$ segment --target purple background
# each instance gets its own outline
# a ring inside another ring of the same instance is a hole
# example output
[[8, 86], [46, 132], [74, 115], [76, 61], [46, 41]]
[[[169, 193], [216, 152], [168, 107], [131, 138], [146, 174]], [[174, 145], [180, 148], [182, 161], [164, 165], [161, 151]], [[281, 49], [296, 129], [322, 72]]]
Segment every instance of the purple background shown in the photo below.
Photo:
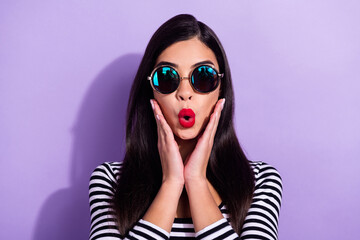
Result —
[[6, 1], [0, 2], [0, 215], [0, 239], [46, 240], [51, 239], [86, 239], [89, 231], [88, 182], [92, 170], [103, 161], [118, 161], [123, 156], [125, 112], [131, 81], [147, 43], [154, 31], [166, 20], [178, 13], [191, 13], [214, 29], [223, 43], [230, 62], [236, 94], [236, 127], [239, 138], [250, 159], [265, 161], [275, 166], [281, 173], [284, 184], [283, 202], [279, 226], [280, 239], [360, 239], [359, 223], [360, 219], [360, 73], [360, 4], [358, 0], [348, 1], [317, 0], [313, 1], [184, 1], [180, 4], [167, 1]]

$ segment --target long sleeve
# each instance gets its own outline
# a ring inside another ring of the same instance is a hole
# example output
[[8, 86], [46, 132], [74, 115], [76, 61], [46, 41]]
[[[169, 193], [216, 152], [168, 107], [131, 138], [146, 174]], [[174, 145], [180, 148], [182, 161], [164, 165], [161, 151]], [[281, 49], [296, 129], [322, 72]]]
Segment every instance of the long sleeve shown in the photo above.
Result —
[[256, 239], [277, 240], [278, 230], [278, 221], [281, 204], [282, 194], [282, 180], [277, 170], [268, 164], [261, 162], [251, 162], [251, 166], [254, 170], [256, 182], [255, 185], [255, 189], [252, 203], [248, 211], [248, 213], [245, 219], [240, 238], [233, 229], [228, 221], [228, 212], [224, 205], [221, 209], [224, 218], [208, 226], [195, 234], [197, 239], [251, 239], [255, 240]]
[[238, 235], [236, 233], [231, 226], [226, 218], [223, 218], [212, 224], [206, 227], [195, 234], [197, 240], [198, 239], [204, 240], [207, 239], [233, 239], [239, 239]]
[[169, 239], [169, 233], [155, 225], [142, 219], [140, 219], [130, 231], [128, 235], [123, 238], [122, 239], [116, 223], [115, 210], [110, 206], [115, 193], [116, 181], [120, 173], [122, 164], [117, 162], [111, 163], [104, 163], [96, 168], [91, 175], [89, 186], [89, 197], [91, 220], [91, 226], [89, 240], [108, 240], [131, 239]]
[[259, 239], [276, 240], [278, 237], [278, 222], [282, 196], [282, 180], [277, 170], [268, 164], [261, 162], [255, 162], [251, 164], [254, 170], [256, 182], [253, 200], [244, 223], [241, 236], [241, 239]]
[[[256, 181], [253, 200], [244, 223], [240, 238], [235, 232], [228, 221], [229, 220], [228, 211], [225, 204], [219, 206], [224, 218], [214, 223], [195, 233], [191, 219], [182, 223], [183, 219], [175, 219], [173, 228], [170, 234], [156, 225], [141, 219], [136, 223], [134, 227], [124, 239], [170, 239], [175, 239], [180, 237], [184, 239], [216, 239], [257, 239], [276, 240], [277, 238], [279, 211], [280, 211], [282, 194], [282, 183], [281, 178], [276, 169], [265, 163], [261, 162], [250, 162], [251, 166], [254, 172]], [[118, 230], [115, 217], [115, 213], [110, 204], [115, 193], [116, 181], [120, 175], [121, 171], [121, 163], [115, 162], [113, 163], [105, 163], [97, 167], [94, 171], [91, 176], [89, 188], [89, 196], [91, 215], [91, 223], [90, 240], [117, 240], [122, 239]]]

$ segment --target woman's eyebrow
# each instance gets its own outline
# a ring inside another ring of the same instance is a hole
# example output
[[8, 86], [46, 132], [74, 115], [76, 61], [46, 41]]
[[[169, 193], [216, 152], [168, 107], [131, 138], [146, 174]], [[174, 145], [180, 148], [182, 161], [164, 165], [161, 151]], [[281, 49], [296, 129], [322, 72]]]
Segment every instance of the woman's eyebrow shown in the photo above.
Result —
[[176, 68], [179, 66], [177, 64], [165, 61], [162, 61], [158, 63], [155, 67], [156, 68], [159, 66], [168, 65], [166, 66], [171, 66]]
[[[156, 69], [159, 66], [168, 65], [166, 66], [171, 66], [177, 68], [178, 66], [177, 64], [170, 62], [164, 61], [162, 61], [158, 63], [155, 67]], [[204, 61], [202, 61], [195, 64], [191, 66], [193, 68], [197, 66], [205, 64], [209, 64], [214, 66], [214, 63], [212, 61], [208, 60]]]
[[193, 65], [192, 64], [192, 68], [193, 68], [200, 65], [209, 64], [213, 66], [214, 66], [214, 63], [212, 61], [208, 60], [204, 61], [202, 61], [197, 63]]

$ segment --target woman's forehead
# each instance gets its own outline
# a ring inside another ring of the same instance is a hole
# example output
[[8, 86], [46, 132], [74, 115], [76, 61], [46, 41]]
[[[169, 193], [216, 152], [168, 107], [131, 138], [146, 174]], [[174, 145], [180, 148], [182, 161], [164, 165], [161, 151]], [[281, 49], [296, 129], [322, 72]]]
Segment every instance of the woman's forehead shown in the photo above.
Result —
[[191, 68], [201, 62], [208, 62], [208, 64], [213, 65], [218, 69], [218, 64], [214, 52], [202, 42], [198, 38], [193, 38], [188, 40], [176, 42], [165, 49], [159, 56], [156, 61], [155, 65], [157, 65], [161, 62], [166, 62], [171, 63], [174, 67], [181, 68]]

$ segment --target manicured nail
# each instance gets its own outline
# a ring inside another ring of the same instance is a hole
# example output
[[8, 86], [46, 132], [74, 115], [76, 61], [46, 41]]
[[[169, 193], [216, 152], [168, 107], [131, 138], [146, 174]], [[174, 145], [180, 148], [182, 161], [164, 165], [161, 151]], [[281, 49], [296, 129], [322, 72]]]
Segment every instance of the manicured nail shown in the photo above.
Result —
[[153, 101], [151, 98], [150, 101], [153, 111], [154, 110], [154, 106]]
[[159, 121], [160, 119], [160, 118], [158, 114], [156, 114], [156, 117]]
[[221, 111], [223, 109], [225, 102], [225, 98], [224, 98], [222, 103], [221, 106]]

